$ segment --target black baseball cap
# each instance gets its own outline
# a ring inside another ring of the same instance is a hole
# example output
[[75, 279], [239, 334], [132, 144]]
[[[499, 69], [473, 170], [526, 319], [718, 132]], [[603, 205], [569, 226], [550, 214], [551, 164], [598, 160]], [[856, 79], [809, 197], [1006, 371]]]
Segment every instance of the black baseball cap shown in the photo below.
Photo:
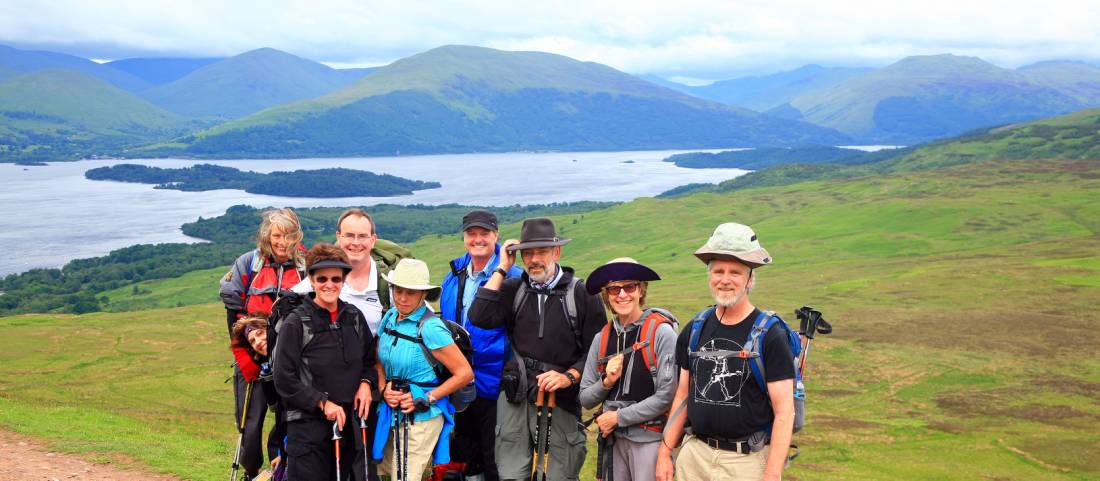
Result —
[[463, 217], [461, 231], [464, 232], [471, 227], [481, 227], [493, 231], [498, 231], [498, 221], [496, 215], [486, 210], [477, 209], [470, 212]]

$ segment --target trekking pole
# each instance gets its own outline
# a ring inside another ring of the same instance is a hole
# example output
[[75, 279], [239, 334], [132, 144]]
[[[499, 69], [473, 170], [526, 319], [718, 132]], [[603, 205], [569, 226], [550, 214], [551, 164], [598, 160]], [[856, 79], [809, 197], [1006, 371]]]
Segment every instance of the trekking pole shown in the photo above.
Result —
[[399, 481], [403, 480], [400, 459], [401, 459], [400, 428], [399, 410], [393, 409], [393, 416], [392, 426], [393, 434], [393, 449], [395, 458], [394, 461], [394, 469], [396, 472], [396, 479]]
[[542, 420], [545, 391], [540, 388], [537, 392], [535, 403], [536, 409], [536, 421], [531, 471], [530, 477], [530, 481], [537, 481], [537, 470], [540, 458], [540, 450], [541, 446], [540, 441], [540, 435]]
[[550, 436], [552, 429], [552, 420], [553, 408], [556, 407], [556, 391], [551, 391], [549, 394], [549, 400], [547, 408], [547, 423], [545, 437], [543, 461], [542, 481], [546, 481], [550, 455]]
[[800, 321], [800, 335], [805, 337], [804, 345], [800, 356], [798, 370], [799, 377], [803, 376], [805, 362], [809, 351], [811, 342], [818, 333], [825, 335], [832, 333], [832, 326], [823, 318], [821, 312], [809, 306], [804, 306], [794, 312]]
[[404, 423], [403, 424], [403, 436], [402, 441], [403, 445], [402, 450], [402, 471], [405, 477], [404, 480], [410, 479], [410, 474], [408, 470], [408, 458], [409, 454], [408, 449], [410, 424], [413, 422], [408, 413], [403, 416]]
[[368, 450], [367, 437], [367, 428], [366, 417], [360, 417], [361, 438], [364, 456], [364, 481], [369, 480], [369, 468], [370, 454]]
[[339, 428], [338, 422], [333, 422], [333, 438], [335, 454], [336, 481], [340, 481], [341, 477], [341, 473], [340, 460], [341, 456], [339, 443], [342, 438]]
[[240, 467], [240, 458], [242, 453], [244, 429], [248, 413], [248, 409], [250, 404], [250, 396], [254, 382], [248, 382], [246, 389], [240, 422], [238, 426], [239, 432], [238, 440], [231, 472], [230, 481], [237, 481], [236, 475]]

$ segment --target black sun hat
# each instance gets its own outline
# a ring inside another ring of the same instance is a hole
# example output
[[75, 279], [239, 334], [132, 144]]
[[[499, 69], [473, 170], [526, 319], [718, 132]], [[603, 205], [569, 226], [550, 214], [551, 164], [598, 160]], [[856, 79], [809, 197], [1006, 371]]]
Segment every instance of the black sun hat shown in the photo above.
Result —
[[554, 224], [549, 218], [533, 218], [524, 221], [521, 228], [520, 243], [508, 247], [508, 252], [513, 252], [517, 250], [561, 246], [569, 243], [572, 239], [558, 237]]
[[585, 283], [587, 292], [593, 295], [597, 293], [611, 282], [628, 280], [637, 281], [649, 281], [660, 280], [659, 275], [650, 268], [629, 257], [620, 257], [612, 260], [594, 270], [588, 277]]

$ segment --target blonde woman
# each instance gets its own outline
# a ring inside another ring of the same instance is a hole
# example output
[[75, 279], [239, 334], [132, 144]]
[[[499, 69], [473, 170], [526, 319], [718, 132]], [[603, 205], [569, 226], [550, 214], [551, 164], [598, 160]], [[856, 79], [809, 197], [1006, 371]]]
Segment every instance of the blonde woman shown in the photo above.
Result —
[[[306, 277], [301, 242], [303, 237], [297, 215], [289, 208], [267, 210], [261, 214], [262, 220], [256, 236], [256, 249], [240, 255], [220, 283], [220, 296], [227, 310], [227, 325], [232, 343], [233, 325], [247, 314], [266, 318], [270, 314], [273, 303]], [[267, 402], [263, 390], [248, 387], [260, 378], [261, 366], [256, 363], [245, 345], [231, 347], [235, 359], [234, 386], [237, 427], [243, 431], [241, 464], [248, 476], [256, 476], [262, 464], [262, 431]], [[249, 402], [247, 407], [243, 406], [246, 397]], [[246, 418], [242, 424], [242, 415]]]

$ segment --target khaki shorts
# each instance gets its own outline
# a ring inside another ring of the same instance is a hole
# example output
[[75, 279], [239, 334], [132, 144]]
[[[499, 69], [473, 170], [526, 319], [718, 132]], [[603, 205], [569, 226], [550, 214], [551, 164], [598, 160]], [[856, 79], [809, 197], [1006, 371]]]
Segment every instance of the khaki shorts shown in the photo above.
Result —
[[[410, 475], [405, 475], [406, 479], [415, 480], [423, 479], [423, 474], [431, 465], [433, 452], [444, 424], [443, 416], [438, 416], [426, 421], [417, 421], [409, 426], [409, 434], [407, 464], [408, 473], [415, 473]], [[394, 477], [397, 465], [395, 460], [394, 443], [398, 438], [391, 432], [385, 448], [383, 457], [378, 466], [378, 473]], [[401, 455], [405, 456], [404, 450]], [[404, 444], [401, 449], [405, 449]]]
[[675, 481], [727, 480], [732, 481], [761, 481], [763, 477], [770, 446], [765, 446], [763, 450], [748, 454], [741, 454], [734, 452], [712, 448], [692, 435], [684, 443], [675, 461]]
[[[526, 402], [517, 404], [509, 403], [502, 393], [498, 399], [497, 412], [495, 458], [500, 479], [529, 479], [531, 474], [536, 417], [537, 413], [534, 405]], [[579, 420], [575, 415], [561, 408], [554, 408], [549, 438], [550, 450], [547, 469], [547, 481], [576, 481], [587, 452], [585, 432], [580, 429]], [[537, 469], [540, 473], [544, 465], [540, 459]], [[544, 436], [545, 431], [540, 429], [540, 439]], [[545, 418], [541, 429], [545, 429]]]

